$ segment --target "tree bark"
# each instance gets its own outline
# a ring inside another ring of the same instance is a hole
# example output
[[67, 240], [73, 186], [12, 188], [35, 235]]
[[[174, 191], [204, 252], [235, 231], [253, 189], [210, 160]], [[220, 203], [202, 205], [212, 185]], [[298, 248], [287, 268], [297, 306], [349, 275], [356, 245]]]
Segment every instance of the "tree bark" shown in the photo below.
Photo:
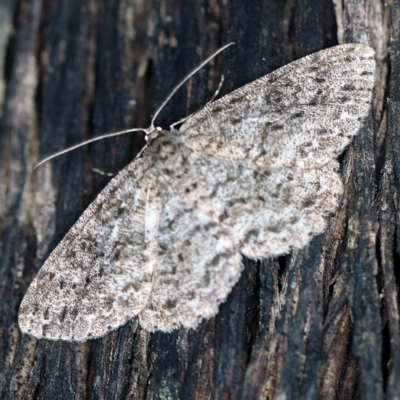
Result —
[[[393, 0], [389, 6], [378, 0], [231, 0], [189, 1], [169, 0], [0, 0], [0, 348], [0, 398], [5, 399], [272, 399], [354, 399], [400, 399], [399, 257], [400, 119], [400, 1]], [[60, 341], [39, 340], [20, 333], [17, 322], [18, 309], [24, 293], [43, 262], [88, 205], [115, 174], [133, 159], [145, 142], [140, 133], [107, 139], [61, 156], [33, 172], [33, 166], [42, 157], [89, 138], [129, 127], [147, 127], [154, 112], [177, 82], [214, 51], [231, 40], [236, 43], [197, 74], [172, 98], [156, 121], [164, 127], [197, 110], [210, 99], [224, 74], [221, 96], [296, 59], [334, 45], [353, 42], [369, 44], [376, 50], [378, 62], [373, 110], [364, 127], [340, 159], [345, 190], [338, 210], [329, 218], [326, 232], [314, 238], [308, 247], [284, 257], [259, 261], [244, 260], [245, 268], [241, 278], [215, 318], [203, 322], [198, 329], [149, 334], [138, 326], [136, 318], [105, 337], [79, 344]]]

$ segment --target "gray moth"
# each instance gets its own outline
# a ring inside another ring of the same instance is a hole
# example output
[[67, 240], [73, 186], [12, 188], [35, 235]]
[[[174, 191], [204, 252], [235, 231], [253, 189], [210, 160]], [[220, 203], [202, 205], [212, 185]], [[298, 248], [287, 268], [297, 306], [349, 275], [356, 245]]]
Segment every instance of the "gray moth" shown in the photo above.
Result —
[[242, 255], [252, 259], [261, 259], [284, 254], [307, 245], [311, 238], [325, 229], [327, 216], [335, 210], [343, 190], [336, 159], [360, 129], [371, 107], [375, 68], [374, 51], [366, 45], [347, 44], [321, 51], [289, 64], [209, 104], [188, 118], [179, 130], [149, 132], [147, 145], [137, 158], [115, 177], [87, 209], [48, 258], [31, 284], [20, 306], [19, 325], [22, 332], [41, 338], [80, 341], [101, 337], [137, 316], [142, 328], [148, 331], [170, 331], [178, 327], [195, 328], [202, 319], [213, 317], [239, 278], [242, 270]]

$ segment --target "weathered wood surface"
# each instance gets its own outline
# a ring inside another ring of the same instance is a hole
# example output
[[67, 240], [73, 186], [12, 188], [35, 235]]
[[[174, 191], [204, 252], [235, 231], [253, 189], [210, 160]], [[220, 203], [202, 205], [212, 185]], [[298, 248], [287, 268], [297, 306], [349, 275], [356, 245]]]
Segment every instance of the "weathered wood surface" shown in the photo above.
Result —
[[[0, 337], [0, 399], [159, 399], [258, 399], [277, 398], [300, 399], [400, 398], [400, 341], [398, 284], [400, 277], [399, 201], [400, 175], [400, 1], [394, 0], [387, 5], [377, 0], [280, 0], [181, 1], [165, 0], [0, 0]], [[17, 323], [18, 307], [27, 287], [47, 256], [110, 178], [93, 171], [93, 167], [114, 174], [132, 159], [144, 142], [139, 134], [104, 140], [54, 160], [35, 172], [31, 169], [39, 158], [95, 135], [127, 127], [148, 126], [150, 116], [172, 88], [192, 68], [213, 51], [231, 40], [237, 44], [215, 59], [175, 95], [157, 121], [165, 126], [198, 109], [210, 98], [224, 73], [223, 95], [299, 57], [339, 43], [354, 42], [369, 43], [377, 52], [378, 67], [375, 106], [363, 130], [341, 158], [341, 171], [346, 187], [339, 210], [330, 219], [326, 233], [315, 238], [309, 247], [287, 257], [255, 263], [246, 260], [245, 272], [215, 319], [204, 321], [198, 330], [149, 334], [139, 329], [135, 319], [104, 338], [81, 344], [40, 340], [21, 335]]]

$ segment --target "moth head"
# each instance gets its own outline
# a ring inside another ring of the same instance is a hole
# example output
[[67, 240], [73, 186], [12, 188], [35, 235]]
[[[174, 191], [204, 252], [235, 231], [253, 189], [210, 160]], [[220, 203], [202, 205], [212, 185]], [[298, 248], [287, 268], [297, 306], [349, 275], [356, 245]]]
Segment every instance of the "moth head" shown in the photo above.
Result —
[[161, 127], [158, 126], [153, 129], [148, 131], [145, 131], [145, 138], [146, 142], [150, 142], [152, 141], [159, 136], [159, 134], [163, 131]]

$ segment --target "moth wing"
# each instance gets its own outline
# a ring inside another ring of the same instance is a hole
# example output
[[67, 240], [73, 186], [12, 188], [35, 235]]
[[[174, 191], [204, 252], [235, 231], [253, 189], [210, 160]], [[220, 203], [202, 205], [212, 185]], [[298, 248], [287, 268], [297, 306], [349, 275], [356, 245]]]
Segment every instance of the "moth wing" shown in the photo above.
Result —
[[149, 303], [139, 316], [141, 326], [148, 331], [170, 331], [180, 326], [194, 329], [203, 318], [209, 318], [217, 314], [220, 303], [224, 301], [239, 278], [242, 268], [242, 260], [227, 230], [219, 223], [210, 203], [202, 194], [204, 190], [193, 170], [191, 179], [186, 175], [173, 183], [163, 185], [159, 183], [162, 206], [158, 236], [158, 270], [154, 280], [154, 286]]
[[118, 327], [137, 314], [145, 307], [151, 293], [154, 257], [151, 253], [151, 244], [146, 243], [146, 213], [150, 212], [146, 207], [149, 188], [143, 186], [144, 172], [146, 160], [142, 158], [134, 161], [118, 174], [99, 195], [83, 214], [52, 253], [39, 271], [22, 301], [19, 314], [19, 324], [22, 332], [34, 335], [38, 338], [57, 339], [80, 341], [99, 337]]
[[326, 217], [337, 208], [339, 197], [343, 190], [343, 184], [337, 172], [338, 163], [334, 160], [324, 166], [306, 169], [294, 168], [262, 168], [240, 164], [229, 160], [219, 159], [196, 153], [193, 162], [197, 172], [203, 181], [213, 207], [222, 225], [229, 230], [230, 235], [241, 252], [248, 257], [258, 259], [285, 254], [296, 248], [301, 248], [308, 244], [313, 236], [324, 231], [326, 224]]
[[364, 118], [369, 113], [374, 83], [375, 64], [373, 48], [360, 44], [347, 44], [323, 50], [293, 62], [235, 91], [208, 105], [185, 122], [177, 133], [188, 148], [207, 154], [238, 161], [245, 160], [259, 166], [279, 166], [296, 165], [308, 167], [317, 166], [328, 162], [330, 158], [339, 155], [358, 131]]

